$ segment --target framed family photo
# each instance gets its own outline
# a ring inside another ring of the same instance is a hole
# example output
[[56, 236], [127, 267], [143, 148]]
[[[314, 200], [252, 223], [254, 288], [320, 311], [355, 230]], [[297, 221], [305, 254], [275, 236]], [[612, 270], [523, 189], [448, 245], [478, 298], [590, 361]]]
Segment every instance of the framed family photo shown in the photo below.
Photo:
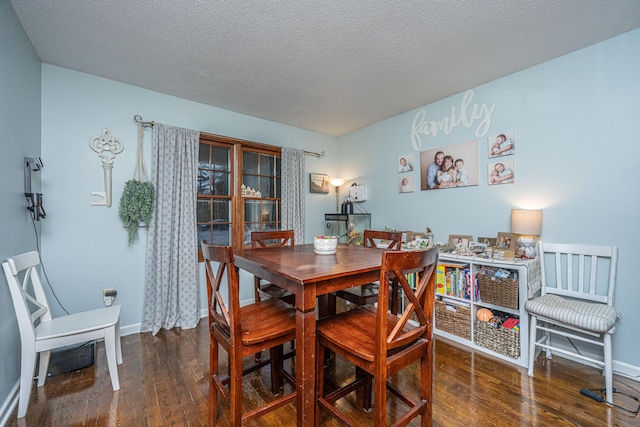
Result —
[[488, 143], [488, 148], [489, 158], [496, 157], [505, 156], [515, 154], [515, 141], [514, 132], [505, 132], [497, 135], [488, 137], [487, 141]]
[[477, 186], [479, 173], [478, 160], [478, 139], [451, 145], [444, 147], [427, 150], [420, 152], [420, 190], [430, 190], [471, 186]]
[[507, 249], [516, 250], [516, 239], [514, 234], [505, 232], [499, 232], [496, 239], [496, 244], [493, 246], [503, 249]]
[[329, 194], [329, 176], [325, 174], [311, 173], [309, 175], [310, 193], [320, 193]]

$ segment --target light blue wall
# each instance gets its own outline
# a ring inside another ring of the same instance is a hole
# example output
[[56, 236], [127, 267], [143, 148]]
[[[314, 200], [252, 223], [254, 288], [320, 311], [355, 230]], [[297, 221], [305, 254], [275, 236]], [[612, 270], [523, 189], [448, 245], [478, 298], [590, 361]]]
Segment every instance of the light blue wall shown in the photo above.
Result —
[[[274, 145], [300, 148], [310, 151], [326, 151], [326, 158], [307, 157], [306, 170], [313, 172], [321, 171], [333, 175], [337, 164], [337, 138], [327, 136], [231, 112], [86, 74], [44, 64], [42, 68], [42, 158], [47, 166], [42, 176], [48, 216], [42, 227], [42, 250], [48, 274], [67, 310], [75, 311], [102, 306], [102, 289], [114, 287], [118, 290], [117, 303], [123, 306], [121, 325], [125, 327], [140, 323], [143, 300], [145, 245], [146, 231], [141, 231], [141, 240], [132, 247], [127, 246], [126, 232], [117, 216], [119, 202], [124, 182], [133, 177], [136, 159], [137, 127], [133, 120], [134, 115], [140, 115], [145, 120]], [[93, 206], [91, 192], [104, 191], [103, 172], [99, 156], [88, 147], [90, 138], [102, 133], [105, 127], [125, 144], [125, 150], [115, 158], [113, 172], [113, 204], [111, 208]], [[330, 195], [309, 194], [306, 203], [306, 242], [322, 228], [322, 213], [334, 209], [335, 198]], [[151, 130], [145, 130], [144, 141], [148, 168], [152, 167], [149, 163], [151, 143]], [[206, 307], [206, 292], [204, 284], [201, 288], [201, 306]]]
[[[544, 208], [543, 239], [549, 241], [619, 245], [620, 251], [616, 305], [623, 316], [614, 339], [614, 359], [624, 364], [640, 366], [634, 327], [640, 323], [640, 293], [635, 282], [634, 262], [640, 258], [640, 236], [636, 222], [640, 210], [635, 173], [639, 151], [640, 81], [636, 76], [640, 65], [640, 29], [473, 89], [475, 102], [496, 106], [489, 135], [505, 130], [516, 131], [516, 184], [489, 187], [484, 172], [477, 187], [397, 194], [396, 157], [413, 152], [409, 136], [417, 109], [339, 138], [330, 137], [175, 98], [155, 92], [48, 65], [40, 66], [34, 51], [7, 1], [0, 0], [0, 135], [2, 179], [0, 183], [0, 259], [35, 248], [35, 235], [23, 199], [23, 156], [39, 156], [41, 147], [45, 168], [40, 174], [48, 217], [41, 222], [43, 260], [57, 295], [70, 312], [102, 306], [101, 290], [106, 287], [118, 288], [118, 303], [123, 305], [122, 326], [131, 328], [140, 322], [144, 274], [144, 240], [128, 248], [125, 232], [116, 216], [123, 183], [133, 176], [137, 135], [133, 116], [192, 129], [271, 144], [327, 152], [325, 159], [307, 158], [307, 170], [352, 179], [342, 188], [341, 197], [353, 181], [369, 187], [370, 200], [362, 205], [373, 214], [373, 226], [418, 230], [431, 226], [437, 240], [446, 240], [449, 234], [496, 235], [498, 231], [508, 231], [511, 207]], [[18, 336], [6, 286], [0, 286], [0, 402], [4, 402], [17, 381]], [[125, 143], [125, 151], [116, 157], [113, 173], [113, 208], [92, 207], [91, 191], [104, 191], [101, 162], [87, 143], [106, 128]], [[306, 210], [306, 242], [323, 228], [323, 213], [335, 210], [335, 198], [331, 195], [308, 194]], [[474, 128], [459, 127], [448, 134], [422, 137], [423, 150], [475, 139]], [[427, 117], [436, 121], [450, 114], [452, 107], [459, 108], [463, 93], [424, 107]], [[479, 165], [482, 172], [488, 164], [486, 140], [479, 144]], [[145, 131], [145, 154], [150, 152], [150, 131]], [[419, 171], [413, 172], [419, 189]]]
[[[640, 203], [637, 174], [640, 157], [640, 29], [618, 37], [475, 88], [473, 102], [495, 107], [488, 135], [509, 131], [515, 131], [516, 148], [515, 159], [515, 184], [487, 186], [488, 149], [485, 136], [479, 143], [480, 186], [420, 192], [420, 170], [413, 172], [417, 189], [414, 193], [398, 194], [397, 161], [399, 156], [411, 153], [419, 160], [419, 153], [413, 150], [410, 134], [417, 109], [357, 131], [340, 138], [341, 175], [369, 187], [370, 200], [362, 204], [372, 213], [373, 226], [422, 231], [428, 226], [433, 228], [435, 240], [446, 241], [449, 234], [492, 236], [510, 229], [510, 209], [515, 208], [540, 208], [544, 209], [542, 239], [551, 242], [619, 245], [618, 285], [615, 298], [617, 308], [623, 316], [614, 336], [614, 359], [638, 367], [640, 363], [636, 334], [640, 319], [640, 288], [637, 282], [636, 264], [640, 258]], [[476, 124], [471, 127], [458, 126], [448, 134], [422, 136], [422, 151], [475, 139]], [[463, 94], [459, 94], [424, 107], [427, 118], [436, 121], [449, 116], [453, 107], [459, 112]]]
[[[23, 30], [8, 0], [0, 0], [0, 208], [0, 261], [4, 262], [10, 256], [27, 251], [36, 249], [36, 235], [26, 207], [26, 200], [24, 196], [23, 171], [24, 157], [36, 157], [40, 155], [40, 62], [29, 40]], [[6, 401], [17, 382], [20, 364], [20, 341], [12, 302], [4, 274], [0, 275], [0, 406]], [[39, 173], [34, 173], [33, 178], [32, 189], [38, 192], [40, 179]]]

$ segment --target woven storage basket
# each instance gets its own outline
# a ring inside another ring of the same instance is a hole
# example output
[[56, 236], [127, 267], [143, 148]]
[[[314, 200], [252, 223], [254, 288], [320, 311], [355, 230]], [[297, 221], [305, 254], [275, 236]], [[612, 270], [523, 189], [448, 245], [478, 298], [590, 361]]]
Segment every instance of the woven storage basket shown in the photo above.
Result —
[[476, 276], [481, 300], [483, 302], [517, 310], [518, 308], [518, 279], [502, 278], [498, 278], [477, 272]]
[[449, 305], [441, 301], [435, 301], [435, 327], [441, 330], [471, 341], [471, 326], [470, 307], [466, 307], [457, 305]]
[[489, 323], [475, 319], [474, 326], [474, 342], [478, 345], [504, 355], [517, 359], [520, 355], [520, 331], [515, 329], [495, 328]]

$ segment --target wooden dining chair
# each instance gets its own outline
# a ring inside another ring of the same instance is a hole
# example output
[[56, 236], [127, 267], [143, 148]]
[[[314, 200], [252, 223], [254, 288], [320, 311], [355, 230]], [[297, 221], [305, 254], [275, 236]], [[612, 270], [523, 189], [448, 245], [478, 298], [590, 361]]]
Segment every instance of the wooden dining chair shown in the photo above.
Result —
[[[280, 230], [276, 231], [255, 231], [251, 233], [251, 244], [252, 248], [283, 247], [289, 245], [293, 247], [295, 243], [293, 230]], [[257, 302], [263, 299], [274, 298], [280, 299], [292, 305], [295, 304], [295, 296], [291, 293], [271, 283], [263, 283], [264, 280], [254, 275], [254, 283], [255, 301]]]
[[[283, 369], [283, 344], [295, 339], [295, 308], [276, 298], [272, 298], [240, 307], [240, 288], [238, 271], [235, 266], [232, 247], [210, 245], [202, 241], [202, 252], [205, 263], [208, 303], [210, 343], [209, 414], [209, 427], [217, 424], [217, 398], [218, 392], [224, 397], [230, 407], [230, 426], [237, 426], [253, 420], [295, 400], [296, 396], [295, 378]], [[269, 402], [262, 402], [261, 406], [243, 414], [242, 409], [243, 394], [242, 381], [243, 376], [270, 364], [272, 393], [277, 396], [283, 388], [283, 379], [292, 385], [294, 391]], [[270, 349], [270, 357], [243, 369], [243, 358], [266, 349]], [[228, 376], [222, 376], [219, 371], [219, 344], [223, 347], [229, 356]], [[224, 301], [220, 288], [226, 272], [228, 303]], [[212, 263], [219, 263], [215, 274]]]
[[[421, 415], [421, 426], [430, 426], [432, 418], [433, 309], [434, 301], [435, 272], [438, 259], [438, 246], [424, 251], [387, 251], [382, 254], [381, 283], [388, 283], [390, 279], [396, 278], [409, 302], [401, 316], [390, 313], [388, 301], [390, 291], [388, 286], [380, 287], [377, 307], [366, 305], [319, 320], [317, 324], [316, 373], [316, 425], [320, 425], [323, 409], [328, 411], [345, 425], [355, 425], [352, 421], [339, 411], [335, 402], [366, 383], [366, 377], [356, 375], [355, 381], [325, 394], [324, 359], [325, 349], [330, 349], [374, 377], [374, 410], [376, 427], [386, 425], [387, 411], [387, 390], [409, 406], [409, 410], [392, 425], [406, 425], [413, 419]], [[412, 398], [392, 385], [387, 379], [416, 361], [420, 363], [420, 386], [418, 401]], [[405, 274], [418, 272], [419, 279], [415, 289], [411, 289]], [[409, 319], [412, 314], [416, 316], [417, 322]]]
[[[369, 304], [374, 304], [378, 299], [379, 283], [376, 282], [346, 289], [335, 292], [335, 296], [343, 299], [358, 306]], [[378, 243], [383, 242], [388, 244], [388, 250], [401, 250], [402, 232], [396, 231], [386, 231], [364, 230], [364, 241], [363, 245], [367, 247], [378, 247]], [[397, 286], [392, 287], [392, 295], [391, 304], [393, 313], [397, 313], [398, 299]], [[334, 306], [333, 310], [335, 310], [335, 304], [330, 300], [330, 307]]]

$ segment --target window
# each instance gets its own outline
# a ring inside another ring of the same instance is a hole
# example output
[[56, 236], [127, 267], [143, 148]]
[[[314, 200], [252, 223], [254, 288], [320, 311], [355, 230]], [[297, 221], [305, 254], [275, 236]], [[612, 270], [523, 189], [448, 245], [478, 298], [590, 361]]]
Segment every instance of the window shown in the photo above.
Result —
[[281, 226], [280, 200], [281, 180], [281, 163], [280, 148], [215, 135], [201, 134], [198, 163], [197, 204], [198, 250], [200, 255], [200, 243], [204, 240], [215, 245], [232, 246], [237, 249], [250, 244], [250, 232], [261, 230], [279, 230]]
[[253, 195], [244, 197], [244, 214], [245, 228], [244, 245], [250, 245], [250, 231], [264, 231], [279, 230], [281, 221], [280, 210], [281, 205], [280, 201], [281, 177], [280, 168], [281, 164], [279, 155], [243, 149], [243, 184], [246, 192], [250, 187]]

